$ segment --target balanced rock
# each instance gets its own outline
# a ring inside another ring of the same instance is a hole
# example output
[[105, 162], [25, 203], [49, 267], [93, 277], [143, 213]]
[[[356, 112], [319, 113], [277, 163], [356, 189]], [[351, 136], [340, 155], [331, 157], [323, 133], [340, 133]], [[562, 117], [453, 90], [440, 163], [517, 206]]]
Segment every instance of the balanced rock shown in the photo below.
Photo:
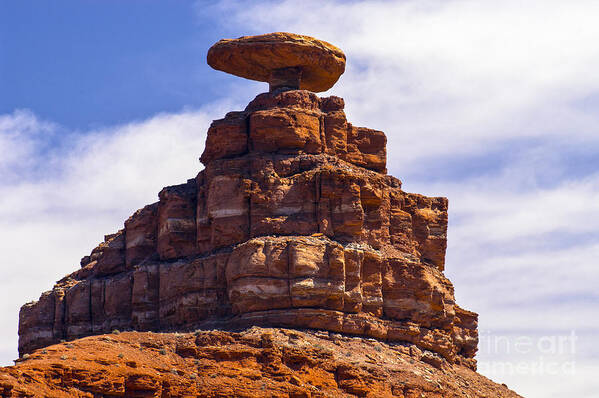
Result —
[[312, 37], [282, 32], [278, 32], [257, 36], [246, 36], [235, 39], [222, 39], [209, 49], [207, 57], [208, 64], [215, 69], [245, 78], [269, 83], [271, 91], [280, 87], [309, 90], [315, 92], [325, 91], [333, 86], [345, 69], [345, 55], [340, 49], [324, 41], [318, 40]]

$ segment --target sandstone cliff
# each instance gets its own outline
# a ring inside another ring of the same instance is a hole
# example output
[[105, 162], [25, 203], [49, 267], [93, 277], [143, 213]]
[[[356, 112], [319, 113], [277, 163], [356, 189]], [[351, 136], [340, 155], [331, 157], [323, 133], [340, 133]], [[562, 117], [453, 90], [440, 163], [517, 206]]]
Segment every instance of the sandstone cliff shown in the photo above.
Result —
[[452, 283], [443, 275], [447, 227], [447, 200], [403, 192], [400, 180], [386, 174], [386, 137], [382, 132], [354, 126], [347, 122], [341, 97], [321, 98], [306, 90], [277, 90], [257, 96], [243, 111], [228, 113], [224, 119], [214, 121], [208, 132], [205, 150], [201, 157], [205, 169], [184, 184], [163, 188], [158, 202], [142, 208], [125, 221], [123, 229], [110, 236], [81, 261], [82, 268], [59, 281], [52, 291], [42, 294], [39, 301], [24, 305], [20, 311], [19, 350], [21, 355], [58, 342], [118, 330], [159, 331], [189, 331], [198, 329], [247, 327], [252, 325], [314, 329], [413, 345], [448, 363], [459, 363], [474, 369], [477, 343], [477, 315], [455, 305]]

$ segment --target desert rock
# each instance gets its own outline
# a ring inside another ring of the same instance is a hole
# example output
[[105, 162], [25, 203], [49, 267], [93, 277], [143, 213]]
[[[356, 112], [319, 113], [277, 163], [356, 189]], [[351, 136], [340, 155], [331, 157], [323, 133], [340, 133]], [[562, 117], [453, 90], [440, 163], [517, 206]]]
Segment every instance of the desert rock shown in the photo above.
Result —
[[515, 398], [519, 396], [505, 386], [496, 384], [465, 366], [449, 365], [436, 355], [408, 344], [390, 344], [372, 339], [345, 336], [340, 334], [277, 328], [252, 327], [238, 332], [216, 331], [200, 331], [193, 333], [165, 333], [131, 332], [88, 337], [36, 350], [13, 366], [0, 369], [0, 397], [98, 397], [102, 396], [149, 397], [321, 397], [453, 397], [484, 397]]
[[246, 36], [235, 39], [222, 39], [209, 49], [207, 57], [208, 64], [215, 69], [223, 71], [234, 75], [258, 81], [269, 82], [271, 90], [281, 87], [287, 87], [295, 89], [304, 89], [316, 92], [326, 91], [333, 86], [345, 69], [345, 55], [341, 50], [329, 43], [307, 36], [283, 32], [278, 32], [257, 36]]

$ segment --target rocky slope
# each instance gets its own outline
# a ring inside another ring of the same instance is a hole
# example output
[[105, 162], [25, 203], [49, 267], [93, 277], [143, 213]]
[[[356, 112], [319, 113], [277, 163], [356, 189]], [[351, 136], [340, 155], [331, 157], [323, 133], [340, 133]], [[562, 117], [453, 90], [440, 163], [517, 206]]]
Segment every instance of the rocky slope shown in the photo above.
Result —
[[132, 332], [82, 338], [73, 342], [59, 344], [35, 351], [13, 367], [0, 369], [0, 395], [27, 397], [188, 397], [401, 397], [519, 397], [505, 386], [496, 384], [464, 366], [450, 365], [435, 355], [408, 344], [389, 344], [373, 339], [345, 336], [335, 333], [254, 327], [240, 332], [204, 331], [193, 333], [166, 333]]

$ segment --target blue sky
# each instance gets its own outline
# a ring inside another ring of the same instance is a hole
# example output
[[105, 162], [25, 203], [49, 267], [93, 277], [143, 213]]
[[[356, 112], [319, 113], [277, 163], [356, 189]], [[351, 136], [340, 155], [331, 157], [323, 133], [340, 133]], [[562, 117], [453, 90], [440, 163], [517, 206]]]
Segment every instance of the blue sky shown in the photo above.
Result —
[[178, 111], [186, 106], [198, 106], [218, 95], [218, 87], [226, 80], [223, 75], [213, 73], [205, 61], [206, 44], [219, 39], [219, 31], [208, 17], [201, 17], [194, 11], [193, 2], [119, 1], [24, 1], [20, 2], [2, 2], [0, 17], [1, 56], [0, 61], [0, 81], [3, 91], [0, 101], [0, 112], [10, 112], [15, 108], [33, 109], [40, 118], [49, 118], [67, 128], [81, 130], [146, 118], [156, 113]]
[[[78, 261], [108, 233], [118, 230], [133, 211], [155, 200], [160, 187], [186, 181], [200, 170], [199, 158], [210, 121], [242, 107], [267, 86], [211, 70], [205, 63], [206, 50], [220, 38], [279, 31], [307, 34], [330, 41], [344, 50], [348, 59], [346, 73], [328, 93], [345, 97], [347, 118], [354, 124], [384, 130], [388, 137], [388, 171], [403, 180], [406, 191], [449, 197], [450, 223], [446, 273], [455, 284], [457, 302], [479, 313], [482, 340], [530, 338], [535, 349], [517, 355], [481, 344], [479, 359], [483, 373], [529, 397], [590, 396], [599, 388], [595, 375], [599, 369], [599, 293], [599, 133], [599, 27], [596, 22], [599, 6], [596, 2], [428, 0], [348, 2], [306, 0], [300, 9], [297, 2], [167, 1], [0, 1], [0, 164], [0, 264], [3, 272], [0, 317], [0, 363], [7, 364], [16, 357], [17, 308], [51, 288], [54, 281], [77, 268]], [[572, 332], [577, 336], [574, 352], [543, 351], [541, 344]], [[505, 365], [576, 365], [557, 372], [506, 371]]]

